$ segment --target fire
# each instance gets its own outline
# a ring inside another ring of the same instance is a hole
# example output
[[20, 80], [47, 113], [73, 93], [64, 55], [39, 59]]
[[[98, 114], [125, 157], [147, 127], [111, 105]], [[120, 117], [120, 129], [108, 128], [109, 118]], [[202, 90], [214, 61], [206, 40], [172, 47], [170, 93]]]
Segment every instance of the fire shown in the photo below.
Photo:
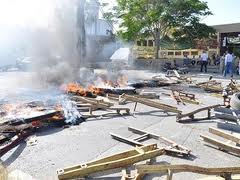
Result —
[[101, 89], [96, 87], [92, 85], [90, 85], [86, 88], [83, 87], [76, 83], [70, 83], [68, 84], [63, 88], [66, 93], [73, 93], [77, 95], [83, 96], [96, 95], [100, 95], [102, 93]]
[[109, 80], [108, 79], [105, 75], [103, 75], [92, 85], [90, 85], [85, 88], [79, 84], [77, 83], [70, 83], [65, 85], [61, 87], [62, 90], [67, 93], [72, 93], [81, 96], [95, 96], [104, 94], [103, 90], [102, 89], [106, 87], [107, 88], [113, 88], [126, 87], [127, 85], [127, 80], [128, 80], [127, 76], [122, 75], [118, 77], [115, 81]]

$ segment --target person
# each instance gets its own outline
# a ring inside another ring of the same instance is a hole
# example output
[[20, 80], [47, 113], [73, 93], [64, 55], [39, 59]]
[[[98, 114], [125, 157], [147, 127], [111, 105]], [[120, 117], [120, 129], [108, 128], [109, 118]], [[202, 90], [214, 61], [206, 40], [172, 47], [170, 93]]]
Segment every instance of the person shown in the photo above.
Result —
[[232, 53], [227, 51], [226, 53], [225, 60], [225, 66], [224, 73], [224, 77], [226, 77], [227, 73], [230, 73], [232, 78], [233, 76], [233, 72], [232, 68], [233, 64], [232, 65], [233, 61], [233, 58]]
[[221, 57], [217, 54], [214, 64], [215, 65], [217, 66], [220, 65], [220, 64], [221, 59], [220, 61]]
[[191, 61], [192, 66], [194, 66], [196, 64], [196, 60], [194, 55]]
[[238, 59], [238, 73], [240, 76], [240, 59]]
[[203, 66], [205, 68], [205, 72], [207, 72], [207, 67], [208, 61], [207, 63], [208, 59], [208, 56], [206, 52], [207, 51], [203, 51], [203, 53], [201, 55], [201, 72], [203, 72]]
[[224, 69], [225, 59], [226, 54], [224, 53], [222, 57], [221, 55], [220, 62], [220, 71], [222, 75], [224, 73]]
[[188, 66], [188, 60], [189, 62], [187, 54], [185, 54], [183, 60], [183, 66]]
[[209, 62], [209, 65], [213, 65], [215, 63], [216, 59], [216, 55], [217, 54], [213, 53], [211, 58]]

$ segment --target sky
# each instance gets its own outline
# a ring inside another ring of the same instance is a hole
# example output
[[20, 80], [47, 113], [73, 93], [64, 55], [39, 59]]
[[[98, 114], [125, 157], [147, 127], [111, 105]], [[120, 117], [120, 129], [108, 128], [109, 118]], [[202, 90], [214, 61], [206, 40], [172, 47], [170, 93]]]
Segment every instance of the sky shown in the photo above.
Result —
[[[209, 9], [212, 11], [213, 15], [207, 17], [202, 20], [202, 22], [206, 23], [208, 25], [229, 24], [227, 23], [240, 23], [240, 0], [203, 0], [208, 3]], [[102, 2], [106, 2], [113, 5], [114, 3], [115, 5], [115, 0], [99, 0]]]
[[[0, 0], [0, 25], [23, 25], [30, 24], [34, 26], [43, 26], [47, 24], [53, 8], [53, 3], [57, 0]], [[207, 2], [210, 9], [213, 13], [213, 15], [205, 18], [203, 22], [209, 25], [223, 24], [240, 22], [240, 15], [239, 10], [240, 4], [240, 0], [204, 0]], [[117, 2], [114, 0], [100, 0], [100, 2], [106, 2], [113, 5]]]
[[203, 22], [209, 25], [227, 24], [232, 23], [240, 23], [240, 14], [239, 10], [240, 4], [240, 0], [205, 0], [208, 4], [209, 9], [212, 11], [213, 15], [209, 16], [203, 20]]

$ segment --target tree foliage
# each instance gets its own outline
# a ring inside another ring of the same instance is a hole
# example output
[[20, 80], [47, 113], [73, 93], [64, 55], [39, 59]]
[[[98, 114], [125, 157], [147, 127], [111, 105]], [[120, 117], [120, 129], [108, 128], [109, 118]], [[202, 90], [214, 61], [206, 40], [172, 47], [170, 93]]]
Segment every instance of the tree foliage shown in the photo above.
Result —
[[[160, 42], [161, 38], [167, 35], [172, 29], [176, 30], [174, 37], [179, 40], [178, 37], [183, 37], [187, 35], [189, 36], [193, 33], [198, 32], [196, 28], [202, 29], [204, 26], [205, 30], [207, 26], [199, 23], [203, 16], [212, 15], [206, 3], [199, 0], [117, 0], [117, 6], [113, 8], [112, 12], [107, 14], [108, 18], [114, 19], [114, 21], [118, 21], [120, 29], [118, 33], [122, 38], [128, 41], [134, 40], [142, 37], [151, 36], [154, 38], [156, 47], [156, 58], [158, 58], [158, 51], [160, 46]], [[208, 32], [199, 31], [202, 32], [201, 36], [204, 36], [208, 34]], [[186, 33], [188, 29], [191, 30], [191, 28], [195, 30], [190, 33]], [[199, 33], [195, 33], [193, 38], [198, 37]]]

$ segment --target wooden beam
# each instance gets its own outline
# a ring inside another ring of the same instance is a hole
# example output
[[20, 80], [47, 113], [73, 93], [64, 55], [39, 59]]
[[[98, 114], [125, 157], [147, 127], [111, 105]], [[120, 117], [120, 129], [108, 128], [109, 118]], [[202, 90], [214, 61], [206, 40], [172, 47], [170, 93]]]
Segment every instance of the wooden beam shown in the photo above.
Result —
[[122, 97], [120, 98], [127, 100], [127, 101], [131, 101], [139, 103], [152, 107], [164, 110], [165, 111], [177, 113], [181, 113], [183, 111], [178, 110], [176, 107], [165, 104], [158, 102], [153, 101], [145, 98], [141, 98], [137, 97], [124, 94], [120, 96]]
[[15, 139], [10, 143], [6, 145], [0, 149], [0, 157], [1, 157], [9, 151], [20, 144], [23, 141], [32, 134], [32, 131], [30, 130], [26, 130], [28, 131], [24, 131], [18, 134], [16, 139]]
[[79, 165], [63, 169], [58, 170], [58, 178], [61, 179], [72, 179], [77, 178], [84, 177], [93, 173], [100, 172], [112, 169], [122, 168], [131, 165], [135, 164], [135, 163], [149, 159], [165, 154], [165, 150], [163, 149], [158, 149], [156, 143], [151, 145], [139, 147], [143, 150], [144, 153], [140, 153], [134, 149], [135, 150], [132, 150], [113, 155], [102, 159], [81, 165]]
[[117, 140], [121, 142], [122, 142], [135, 146], [144, 146], [144, 144], [139, 142], [135, 140], [133, 140], [129, 138], [124, 137], [113, 133], [111, 133], [109, 134], [113, 137], [112, 138]]
[[219, 129], [213, 128], [209, 128], [209, 132], [211, 133], [219, 136], [232, 141], [238, 144], [240, 144], [240, 137], [235, 136], [232, 134], [225, 131], [223, 131]]
[[138, 134], [144, 135], [142, 134], [148, 134], [150, 138], [151, 138], [155, 139], [160, 140], [160, 139], [171, 145], [171, 146], [176, 148], [180, 150], [183, 150], [189, 153], [192, 151], [187, 148], [187, 147], [180, 145], [173, 141], [165, 137], [161, 136], [158, 135], [150, 132], [146, 131], [136, 128], [132, 127], [128, 127], [128, 130]]
[[[194, 114], [198, 113], [202, 111], [209, 110], [214, 109], [212, 108], [223, 106], [219, 104], [215, 105], [213, 105], [201, 108], [198, 109], [188, 113], [184, 114], [179, 113], [176, 117], [178, 121], [182, 119], [184, 117], [189, 117], [194, 120]], [[209, 117], [209, 114], [208, 115]]]
[[178, 165], [136, 165], [137, 173], [142, 175], [146, 174], [159, 173], [166, 173], [166, 175], [169, 171], [169, 170], [174, 173], [188, 172], [200, 174], [211, 175], [216, 175], [221, 176], [227, 174], [240, 174], [240, 167], [231, 167], [213, 168], [196, 166], [192, 165], [180, 164]]
[[219, 147], [219, 148], [229, 152], [235, 153], [239, 155], [240, 155], [240, 147], [235, 146], [231, 145], [228, 143], [226, 143], [211, 137], [203, 135], [200, 135], [201, 139], [202, 137], [204, 141], [215, 146]]

